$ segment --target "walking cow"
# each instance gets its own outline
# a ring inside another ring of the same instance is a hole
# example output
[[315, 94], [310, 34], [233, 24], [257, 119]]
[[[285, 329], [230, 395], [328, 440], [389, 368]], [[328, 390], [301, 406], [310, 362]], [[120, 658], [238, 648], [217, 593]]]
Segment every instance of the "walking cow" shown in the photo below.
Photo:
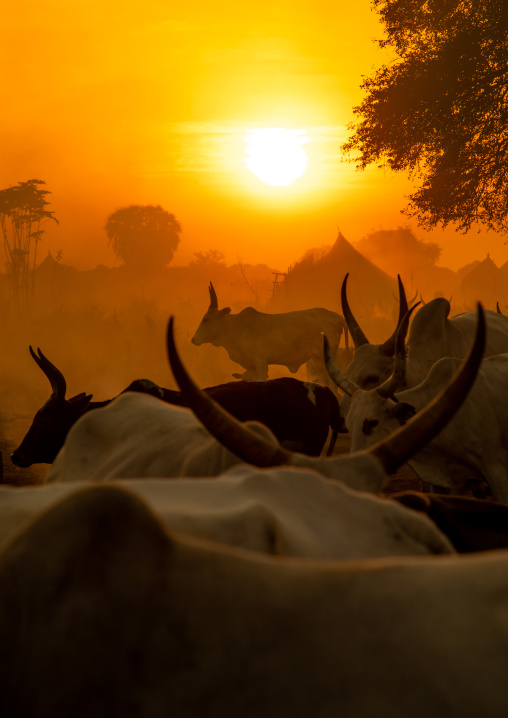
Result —
[[343, 331], [348, 349], [348, 329], [343, 316], [324, 308], [315, 308], [276, 314], [261, 313], [252, 307], [247, 307], [237, 314], [232, 314], [229, 307], [219, 309], [215, 290], [209, 282], [210, 305], [191, 341], [198, 346], [208, 343], [225, 348], [231, 360], [241, 365], [246, 372], [232, 374], [238, 379], [263, 381], [268, 379], [268, 365], [281, 365], [287, 367], [291, 373], [296, 373], [303, 364], [307, 364], [308, 374], [314, 373], [317, 381], [326, 385], [329, 381], [322, 357], [322, 331], [328, 336], [332, 352], [335, 357]]

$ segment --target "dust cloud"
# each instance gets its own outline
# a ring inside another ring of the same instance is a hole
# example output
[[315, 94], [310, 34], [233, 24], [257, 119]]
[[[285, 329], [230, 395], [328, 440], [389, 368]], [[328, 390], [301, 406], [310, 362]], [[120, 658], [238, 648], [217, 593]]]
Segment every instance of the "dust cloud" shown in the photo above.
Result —
[[[209, 305], [208, 283], [212, 280], [220, 308], [229, 307], [234, 314], [249, 306], [270, 313], [322, 306], [341, 313], [340, 287], [345, 274], [349, 272], [348, 295], [354, 314], [371, 342], [383, 341], [393, 332], [398, 312], [397, 272], [401, 274], [409, 299], [420, 297], [426, 302], [439, 295], [451, 299], [452, 314], [473, 309], [479, 299], [487, 309], [496, 310], [496, 301], [508, 313], [508, 267], [497, 267], [487, 255], [457, 272], [437, 266], [440, 248], [417, 241], [409, 230], [401, 228], [392, 231], [373, 233], [354, 246], [340, 234], [332, 245], [308, 251], [295, 265], [281, 273], [266, 265], [226, 264], [218, 250], [196, 254], [188, 266], [169, 266], [147, 274], [128, 266], [108, 267], [101, 265], [92, 270], [79, 270], [48, 254], [35, 269], [34, 298], [30, 312], [21, 317], [14, 311], [9, 273], [0, 274], [0, 319], [3, 341], [0, 369], [3, 379], [0, 389], [0, 430], [6, 477], [12, 483], [42, 479], [45, 466], [27, 472], [12, 466], [8, 455], [23, 437], [35, 413], [51, 394], [49, 381], [30, 356], [29, 347], [38, 348], [66, 377], [68, 398], [82, 392], [91, 393], [96, 401], [113, 398], [135, 379], [147, 378], [166, 388], [176, 388], [167, 360], [165, 340], [168, 317], [174, 315], [177, 345], [193, 378], [203, 387], [230, 381], [239, 368], [222, 348], [208, 344], [196, 347], [190, 341]], [[270, 367], [270, 378], [290, 374], [284, 367]], [[306, 379], [304, 367], [296, 376]]]

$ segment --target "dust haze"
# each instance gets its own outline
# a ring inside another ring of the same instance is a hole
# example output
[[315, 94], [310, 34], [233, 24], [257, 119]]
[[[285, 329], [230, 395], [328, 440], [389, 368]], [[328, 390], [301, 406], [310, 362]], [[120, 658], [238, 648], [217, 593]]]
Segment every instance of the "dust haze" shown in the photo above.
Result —
[[[219, 308], [230, 307], [233, 314], [250, 305], [269, 314], [322, 306], [341, 313], [340, 288], [345, 274], [349, 272], [348, 295], [353, 312], [371, 342], [383, 342], [395, 328], [398, 312], [397, 274], [401, 275], [409, 299], [428, 301], [440, 295], [450, 300], [453, 314], [474, 309], [479, 299], [487, 309], [508, 312], [508, 263], [498, 268], [488, 255], [456, 271], [438, 266], [440, 247], [417, 238], [407, 227], [370, 233], [354, 245], [339, 232], [328, 244], [310, 249], [291, 267], [271, 267], [265, 264], [227, 263], [217, 248], [197, 253], [186, 267], [172, 263], [149, 270], [123, 264], [114, 268], [99, 264], [92, 270], [81, 270], [65, 263], [65, 258], [44, 250], [43, 240], [38, 246], [39, 261], [34, 272], [34, 299], [29, 312], [19, 316], [13, 303], [12, 278], [6, 269], [0, 276], [1, 321], [4, 346], [1, 362], [1, 430], [4, 436], [4, 453], [15, 447], [26, 431], [35, 413], [51, 394], [49, 381], [30, 356], [29, 347], [40, 348], [47, 358], [61, 370], [67, 380], [67, 398], [82, 392], [92, 393], [95, 401], [113, 398], [135, 379], [147, 378], [166, 388], [176, 388], [167, 360], [165, 340], [168, 317], [174, 314], [177, 345], [191, 374], [203, 388], [233, 380], [231, 375], [239, 370], [223, 348], [210, 345], [194, 346], [190, 341], [208, 307], [210, 280], [216, 290]], [[16, 483], [43, 478], [45, 465], [22, 471], [10, 465], [9, 455], [4, 454], [5, 480]], [[270, 366], [270, 378], [290, 374], [284, 367]], [[305, 367], [295, 376], [306, 379]]]

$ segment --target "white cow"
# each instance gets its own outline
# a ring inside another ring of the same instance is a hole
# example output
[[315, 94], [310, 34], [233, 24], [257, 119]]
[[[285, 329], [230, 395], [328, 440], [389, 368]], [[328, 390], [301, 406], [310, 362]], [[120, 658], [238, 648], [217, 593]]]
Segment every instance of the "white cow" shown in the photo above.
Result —
[[[121, 395], [104, 408], [87, 413], [73, 425], [61, 450], [47, 475], [47, 481], [105, 480], [119, 478], [216, 476], [241, 460], [263, 467], [286, 465], [315, 470], [322, 475], [339, 480], [355, 489], [378, 493], [387, 480], [387, 473], [391, 473], [434, 437], [458, 409], [473, 381], [480, 363], [485, 339], [484, 315], [479, 311], [478, 331], [471, 353], [454, 379], [439, 398], [393, 435], [365, 451], [341, 457], [319, 458], [291, 452], [281, 447], [267, 428], [253, 422], [240, 423], [194, 385], [181, 363], [174, 342], [171, 319], [168, 329], [168, 355], [176, 378], [199, 420], [188, 409], [169, 405], [150, 395], [131, 393]], [[210, 433], [200, 424], [204, 421]]]
[[[416, 386], [425, 378], [433, 364], [442, 357], [448, 356], [462, 358], [466, 355], [474, 336], [476, 324], [476, 312], [463, 313], [449, 319], [450, 302], [443, 298], [436, 298], [419, 309], [414, 318], [410, 328], [407, 343], [408, 356], [405, 388]], [[363, 389], [372, 389], [382, 383], [393, 373], [396, 331], [383, 345], [371, 345], [361, 330], [349, 307], [346, 290], [347, 274], [342, 285], [342, 309], [356, 347], [353, 359], [344, 372], [346, 377]], [[485, 317], [487, 325], [487, 337], [484, 357], [488, 357], [508, 352], [508, 318], [492, 311], [485, 310]], [[404, 290], [399, 278], [400, 303], [399, 328], [407, 306]], [[340, 402], [342, 414], [346, 416], [350, 406], [349, 396], [345, 395]]]
[[[46, 482], [58, 481], [103, 480], [115, 478], [216, 476], [230, 467], [239, 463], [239, 459], [215, 440], [189, 409], [168, 404], [148, 394], [126, 392], [110, 402], [106, 407], [84, 414], [71, 428], [63, 446], [46, 475]], [[280, 445], [269, 429], [257, 422], [245, 422], [252, 430], [261, 434], [276, 447]]]
[[[480, 480], [487, 482], [495, 499], [508, 504], [508, 446], [505, 439], [508, 433], [508, 408], [504, 399], [504, 387], [508, 386], [508, 353], [485, 359], [482, 363], [470, 393], [452, 420], [432, 441], [407, 461], [423, 482], [432, 486], [445, 487], [460, 495]], [[344, 377], [337, 368], [325, 342], [325, 363], [336, 384], [351, 397], [351, 405], [345, 422], [351, 435], [351, 451], [358, 452], [390, 435], [419, 411], [446, 386], [461, 363], [460, 358], [444, 357], [432, 365], [424, 381], [409, 389], [399, 390], [405, 385], [406, 355], [402, 334], [398, 342], [394, 372], [382, 385], [373, 389], [365, 390]]]
[[5, 716], [71, 716], [78, 718], [122, 716], [208, 718], [269, 718], [318, 716], [416, 718], [445, 715], [449, 718], [504, 718], [508, 713], [506, 666], [508, 662], [508, 552], [500, 551], [475, 556], [385, 559], [364, 561], [311, 561], [266, 557], [166, 531], [154, 514], [135, 495], [112, 486], [97, 486], [75, 493], [42, 515], [0, 551], [0, 715]]
[[[340, 482], [330, 481], [309, 470], [283, 468], [262, 470], [241, 463], [211, 481], [204, 478], [183, 478], [177, 481], [150, 478], [118, 480], [114, 484], [127, 488], [145, 501], [168, 529], [175, 530], [197, 537], [268, 554], [325, 559], [370, 558], [397, 555], [418, 555], [448, 553], [454, 551], [449, 541], [428, 518], [389, 499], [383, 499], [344, 487]], [[84, 480], [19, 489], [0, 487], [0, 543], [6, 540], [41, 512], [90, 484]]]
[[467, 359], [461, 363], [461, 367], [448, 384], [426, 407], [391, 435], [364, 451], [353, 453], [349, 457], [321, 458], [310, 457], [288, 451], [265, 442], [261, 436], [254, 434], [225, 411], [195, 385], [183, 366], [177, 352], [173, 335], [173, 318], [169, 322], [167, 338], [169, 360], [176, 380], [188, 403], [214, 436], [245, 461], [259, 466], [290, 465], [311, 468], [326, 476], [339, 480], [355, 489], [373, 492], [378, 492], [382, 489], [387, 473], [394, 473], [397, 468], [432, 440], [458, 410], [474, 380], [481, 358], [485, 341], [485, 324], [483, 310], [479, 305], [476, 338]]
[[[190, 409], [169, 405], [152, 396], [136, 393], [125, 393], [113, 400], [107, 407], [89, 412], [76, 422], [69, 432], [64, 445], [46, 475], [46, 482], [63, 481], [109, 480], [119, 478], [156, 478], [216, 476], [245, 460], [230, 451], [208, 431]], [[242, 426], [260, 441], [261, 448], [254, 447], [255, 455], [249, 463], [258, 463], [262, 451], [269, 453], [269, 460], [264, 465], [288, 464], [314, 470], [323, 475], [339, 479], [353, 488], [377, 493], [388, 479], [384, 465], [376, 456], [376, 451], [362, 452], [358, 455], [323, 459], [290, 452], [280, 446], [271, 432], [264, 426], [256, 422], [245, 422]]]

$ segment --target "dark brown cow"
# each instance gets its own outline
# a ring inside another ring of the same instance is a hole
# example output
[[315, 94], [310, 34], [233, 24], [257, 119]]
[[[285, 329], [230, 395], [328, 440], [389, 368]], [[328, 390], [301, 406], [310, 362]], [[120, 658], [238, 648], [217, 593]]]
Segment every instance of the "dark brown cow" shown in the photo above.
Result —
[[[338, 431], [345, 431], [336, 396], [328, 387], [287, 377], [263, 382], [232, 382], [204, 389], [220, 404], [241, 421], [257, 420], [269, 427], [281, 443], [293, 449], [309, 455], [320, 455], [331, 427], [332, 433], [329, 450], [331, 454]], [[49, 380], [53, 391], [50, 397], [35, 415], [31, 426], [20, 445], [10, 456], [15, 466], [26, 467], [36, 463], [52, 463], [63, 445], [69, 431], [76, 421], [88, 411], [106, 406], [111, 400], [92, 402], [92, 395], [83, 393], [66, 400], [66, 382], [62, 373], [38, 349], [38, 355], [30, 348], [32, 356]], [[167, 403], [182, 406], [187, 405], [180, 392], [162, 388], [147, 379], [133, 381], [122, 393], [132, 391], [154, 395]]]
[[397, 494], [393, 494], [391, 498], [395, 499], [406, 506], [426, 514], [449, 539], [458, 552], [466, 553], [490, 550], [502, 548], [508, 548], [508, 505], [501, 504], [464, 496], [430, 494], [412, 491], [406, 491]]

